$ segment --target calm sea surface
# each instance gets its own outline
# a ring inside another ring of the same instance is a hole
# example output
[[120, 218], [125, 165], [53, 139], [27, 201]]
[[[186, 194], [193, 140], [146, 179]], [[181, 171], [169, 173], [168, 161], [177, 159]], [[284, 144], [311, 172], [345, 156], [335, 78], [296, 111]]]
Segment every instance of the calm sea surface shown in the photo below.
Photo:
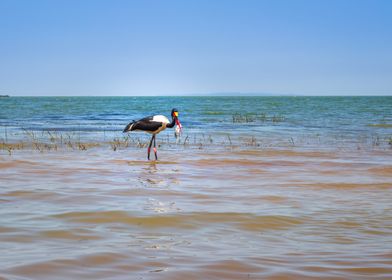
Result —
[[[123, 136], [121, 132], [129, 121], [153, 114], [161, 114], [169, 116], [173, 107], [178, 108], [184, 129], [183, 137], [189, 136], [188, 140], [190, 144], [203, 142], [229, 142], [229, 136], [231, 141], [243, 141], [254, 136], [260, 145], [278, 147], [290, 145], [294, 146], [323, 148], [338, 147], [368, 148], [381, 145], [385, 146], [392, 134], [392, 96], [387, 97], [39, 97], [16, 97], [0, 99], [0, 139], [14, 140], [32, 137], [27, 133], [35, 131], [35, 137], [44, 138], [48, 131], [70, 135], [87, 140], [102, 141]], [[163, 138], [172, 137], [174, 133], [166, 133]], [[143, 137], [140, 133], [137, 137]]]
[[[0, 279], [392, 279], [392, 97], [90, 97], [13, 97], [0, 99]], [[123, 135], [121, 131], [129, 121], [153, 114], [169, 115], [173, 107], [178, 108], [184, 129], [182, 136], [176, 139], [169, 128], [157, 136], [159, 161], [146, 161], [146, 145], [150, 137], [141, 133]]]

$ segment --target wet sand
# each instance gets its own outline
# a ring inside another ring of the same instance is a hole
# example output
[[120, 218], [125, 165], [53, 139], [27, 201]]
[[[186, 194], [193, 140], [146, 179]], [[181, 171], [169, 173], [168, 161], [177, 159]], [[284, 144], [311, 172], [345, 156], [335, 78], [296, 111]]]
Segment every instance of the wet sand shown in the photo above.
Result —
[[117, 150], [95, 148], [84, 151], [51, 151], [43, 152], [18, 150], [9, 155], [3, 151], [0, 155], [0, 248], [0, 279], [391, 279], [392, 268], [392, 151], [322, 150], [280, 149], [190, 149], [174, 147], [160, 150], [160, 162], [146, 162], [144, 149], [133, 148]]

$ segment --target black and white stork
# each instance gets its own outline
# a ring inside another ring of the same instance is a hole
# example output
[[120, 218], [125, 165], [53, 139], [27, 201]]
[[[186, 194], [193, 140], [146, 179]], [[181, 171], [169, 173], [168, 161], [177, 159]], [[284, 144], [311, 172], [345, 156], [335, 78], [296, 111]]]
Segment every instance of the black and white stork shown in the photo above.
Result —
[[157, 154], [156, 141], [155, 139], [157, 134], [167, 128], [172, 128], [177, 124], [176, 131], [181, 131], [182, 126], [178, 118], [178, 109], [172, 109], [171, 113], [172, 121], [170, 122], [166, 116], [160, 115], [156, 115], [143, 118], [137, 121], [133, 121], [128, 124], [123, 131], [123, 133], [134, 131], [143, 131], [152, 134], [152, 137], [149, 144], [148, 149], [148, 155], [147, 157], [150, 161], [150, 151], [153, 142], [154, 146], [153, 148], [156, 160], [158, 160]]

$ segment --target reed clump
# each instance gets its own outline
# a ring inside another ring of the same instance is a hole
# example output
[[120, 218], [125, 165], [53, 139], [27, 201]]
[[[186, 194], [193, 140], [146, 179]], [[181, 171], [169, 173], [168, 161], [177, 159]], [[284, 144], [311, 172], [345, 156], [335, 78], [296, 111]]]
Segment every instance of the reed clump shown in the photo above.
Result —
[[14, 150], [21, 150], [25, 147], [24, 143], [6, 143], [2, 142], [1, 144], [0, 142], [0, 150], [5, 150], [7, 151], [10, 156]]
[[127, 137], [120, 138], [116, 138], [116, 137], [111, 141], [109, 141], [109, 143], [114, 152], [115, 151], [120, 148], [125, 148], [129, 147], [131, 143], [129, 135], [125, 136]]
[[63, 134], [56, 131], [44, 131], [40, 132], [23, 129], [23, 139], [19, 142], [9, 142], [7, 138], [3, 139], [3, 142], [0, 143], [0, 150], [6, 150], [10, 154], [15, 150], [29, 149], [41, 152], [48, 151], [56, 151], [62, 149], [68, 149], [84, 151], [94, 147], [100, 146], [100, 142], [95, 142], [81, 141], [79, 136], [77, 138], [75, 133], [67, 133]]
[[246, 146], [255, 147], [259, 147], [260, 145], [257, 140], [256, 137], [252, 136], [252, 137], [245, 139], [244, 142]]
[[269, 116], [265, 113], [247, 114], [236, 113], [232, 115], [232, 122], [235, 123], [249, 123], [258, 121], [259, 122], [268, 122], [277, 123], [285, 121], [285, 117], [281, 115], [275, 115]]

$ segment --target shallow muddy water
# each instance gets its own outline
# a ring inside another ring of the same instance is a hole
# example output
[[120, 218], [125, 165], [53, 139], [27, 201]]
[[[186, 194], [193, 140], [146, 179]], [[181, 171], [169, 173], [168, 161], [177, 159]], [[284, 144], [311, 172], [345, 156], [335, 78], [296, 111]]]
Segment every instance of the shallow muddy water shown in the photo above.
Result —
[[192, 149], [181, 146], [162, 147], [159, 151], [161, 161], [145, 161], [145, 149], [132, 148], [116, 150], [95, 148], [84, 151], [71, 150], [38, 152], [25, 150], [15, 151], [9, 156], [4, 150], [0, 155], [0, 251], [0, 279], [390, 279], [392, 274], [392, 156], [391, 150], [316, 150], [294, 148], [278, 149], [263, 149], [254, 147], [225, 149], [216, 148]]

